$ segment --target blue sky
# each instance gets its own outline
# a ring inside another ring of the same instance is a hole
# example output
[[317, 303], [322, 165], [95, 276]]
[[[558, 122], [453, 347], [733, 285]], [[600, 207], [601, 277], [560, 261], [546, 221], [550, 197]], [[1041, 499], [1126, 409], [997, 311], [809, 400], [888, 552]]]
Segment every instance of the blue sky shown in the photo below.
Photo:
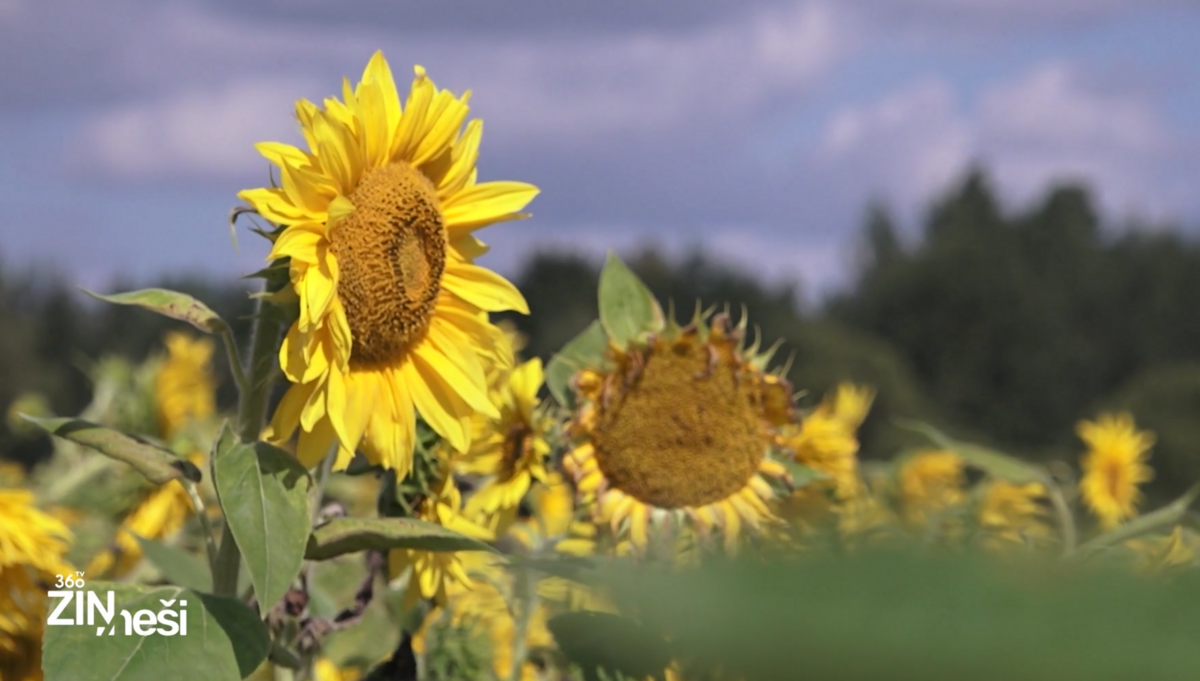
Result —
[[238, 189], [263, 184], [268, 169], [251, 145], [262, 140], [298, 141], [291, 102], [338, 93], [342, 76], [357, 77], [374, 49], [383, 49], [401, 82], [419, 62], [441, 88], [473, 90], [472, 113], [485, 120], [480, 179], [522, 179], [543, 187], [530, 220], [491, 227], [480, 235], [494, 247], [484, 262], [510, 275], [534, 248], [622, 249], [650, 242], [678, 252], [703, 243], [720, 256], [771, 278], [800, 280], [810, 293], [839, 285], [852, 267], [859, 222], [868, 199], [884, 199], [907, 225], [974, 160], [988, 168], [1008, 206], [1025, 206], [1055, 180], [1089, 182], [1114, 229], [1132, 219], [1200, 225], [1200, 5], [1182, 0], [790, 0], [617, 2], [373, 0], [339, 3], [298, 0], [151, 2], [147, 0], [0, 0], [0, 258], [6, 266], [51, 264], [79, 284], [103, 288], [116, 276], [145, 280], [165, 271], [209, 272], [232, 277], [257, 269], [266, 248], [243, 228], [235, 251], [225, 221]]

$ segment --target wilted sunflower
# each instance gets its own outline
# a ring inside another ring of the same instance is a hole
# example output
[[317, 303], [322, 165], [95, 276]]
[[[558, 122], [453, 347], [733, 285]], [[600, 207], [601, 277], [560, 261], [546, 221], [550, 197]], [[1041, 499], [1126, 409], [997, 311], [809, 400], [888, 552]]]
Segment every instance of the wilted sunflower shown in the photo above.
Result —
[[1114, 527], [1136, 514], [1136, 505], [1142, 495], [1137, 486], [1153, 478], [1153, 470], [1144, 463], [1155, 440], [1153, 433], [1136, 430], [1131, 414], [1103, 414], [1095, 422], [1081, 421], [1077, 427], [1078, 436], [1089, 446], [1081, 462], [1083, 476], [1080, 482], [1080, 489], [1084, 502], [1106, 528]]
[[786, 478], [786, 469], [768, 456], [778, 426], [790, 417], [790, 391], [785, 381], [764, 371], [771, 353], [756, 355], [757, 347], [743, 348], [745, 317], [736, 329], [730, 327], [728, 314], [720, 314], [709, 325], [701, 314], [686, 329], [673, 324], [641, 346], [609, 349], [610, 371], [582, 371], [575, 382], [583, 404], [572, 427], [582, 440], [565, 459], [564, 468], [574, 479], [596, 522], [608, 525], [642, 551], [647, 546], [650, 526], [689, 521], [703, 536], [716, 527], [722, 530], [727, 550], [735, 549], [744, 524], [757, 531], [763, 523], [777, 522], [767, 503], [775, 494], [765, 477]]
[[303, 99], [295, 109], [310, 151], [279, 143], [261, 143], [256, 148], [280, 169], [282, 187], [246, 190], [238, 194], [269, 221], [280, 225], [269, 259], [289, 258], [292, 287], [299, 298], [299, 316], [284, 338], [279, 360], [292, 385], [276, 410], [266, 436], [275, 441], [287, 440], [299, 428], [298, 458], [307, 466], [316, 465], [337, 442], [336, 470], [345, 469], [358, 447], [374, 463], [396, 469], [401, 477], [412, 467], [416, 412], [458, 452], [471, 444], [470, 417], [476, 412], [495, 416], [480, 355], [491, 352], [496, 332], [485, 312], [504, 310], [529, 311], [523, 297], [509, 281], [471, 262], [487, 249], [472, 233], [489, 224], [526, 217], [521, 211], [539, 191], [531, 185], [513, 182], [477, 183], [475, 166], [482, 127], [478, 119], [466, 124], [468, 94], [458, 97], [436, 88], [420, 66], [403, 108], [387, 62], [377, 51], [356, 87], [343, 83], [343, 101], [326, 98], [324, 110]]
[[73, 569], [63, 558], [71, 540], [71, 533], [63, 523], [36, 508], [34, 494], [25, 490], [0, 489], [0, 679], [19, 681], [41, 678], [41, 643], [46, 617], [46, 590], [53, 587], [58, 575], [72, 575]]
[[455, 459], [456, 472], [463, 475], [486, 476], [486, 481], [469, 499], [465, 508], [466, 515], [474, 519], [490, 520], [503, 510], [516, 509], [534, 481], [545, 483], [549, 481], [545, 460], [551, 449], [547, 436], [555, 423], [545, 409], [540, 409], [537, 397], [543, 381], [542, 360], [535, 358], [517, 367], [490, 392], [490, 399], [499, 411], [498, 419], [481, 414], [474, 417], [472, 443], [469, 451]]
[[[446, 552], [415, 549], [395, 549], [389, 552], [388, 565], [390, 579], [395, 579], [411, 568], [405, 602], [411, 606], [420, 598], [433, 599], [440, 603], [445, 601], [450, 590], [456, 586], [468, 587], [471, 581], [464, 566], [464, 557], [472, 552]], [[414, 516], [418, 519], [438, 524], [451, 530], [475, 539], [489, 541], [494, 539], [494, 534], [486, 528], [472, 522], [462, 515], [461, 495], [454, 482], [450, 461], [442, 461], [438, 481], [420, 503]]]
[[928, 521], [930, 514], [936, 514], [963, 503], [964, 495], [962, 490], [965, 480], [962, 458], [953, 452], [940, 450], [926, 450], [917, 453], [905, 462], [899, 473], [899, 500], [905, 521], [914, 526], [924, 526]]

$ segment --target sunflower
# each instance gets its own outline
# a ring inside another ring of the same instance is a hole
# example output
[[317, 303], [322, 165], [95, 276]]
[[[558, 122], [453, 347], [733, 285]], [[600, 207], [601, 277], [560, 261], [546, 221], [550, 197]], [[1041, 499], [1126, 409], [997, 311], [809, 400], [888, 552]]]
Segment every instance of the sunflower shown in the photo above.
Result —
[[174, 332], [166, 335], [164, 341], [168, 351], [166, 358], [155, 374], [154, 387], [155, 408], [161, 436], [168, 439], [191, 421], [207, 419], [215, 412], [215, 398], [216, 382], [210, 365], [215, 348], [212, 340], [205, 338], [193, 338], [185, 333]]
[[500, 413], [497, 419], [478, 414], [473, 420], [472, 446], [465, 454], [456, 458], [455, 469], [461, 475], [487, 476], [487, 480], [471, 497], [465, 507], [465, 514], [472, 519], [491, 521], [501, 511], [516, 508], [529, 490], [534, 481], [549, 483], [545, 460], [551, 449], [547, 437], [554, 423], [547, 411], [539, 408], [537, 396], [544, 377], [541, 360], [535, 358], [515, 368], [491, 393], [491, 400]]
[[650, 526], [666, 527], [688, 523], [703, 536], [719, 527], [729, 552], [735, 549], [743, 526], [759, 531], [763, 524], [779, 522], [767, 505], [775, 494], [767, 478], [786, 479], [786, 468], [768, 457], [778, 427], [787, 419], [791, 401], [786, 382], [763, 371], [771, 353], [755, 355], [757, 347], [743, 348], [745, 317], [737, 328], [730, 328], [728, 314], [720, 314], [709, 324], [702, 314], [684, 329], [672, 323], [664, 332], [625, 349], [609, 346], [609, 371], [584, 371], [575, 379], [582, 405], [570, 429], [582, 439], [563, 461], [595, 523], [606, 525], [641, 552], [648, 546]]
[[569, 533], [574, 520], [575, 494], [571, 485], [562, 480], [561, 473], [551, 472], [544, 483], [538, 483], [532, 486], [526, 498], [529, 515], [519, 517], [506, 531], [506, 535], [516, 540], [525, 551], [540, 552], [542, 548], [565, 538]]
[[[389, 578], [395, 580], [410, 569], [406, 601], [410, 607], [420, 598], [432, 599], [440, 603], [445, 601], [450, 590], [456, 587], [470, 588], [471, 580], [464, 567], [464, 557], [472, 552], [443, 552], [414, 549], [394, 549], [388, 554]], [[451, 530], [475, 539], [490, 541], [495, 538], [491, 531], [467, 519], [461, 512], [461, 495], [454, 482], [450, 462], [446, 460], [441, 463], [438, 479], [428, 494], [420, 503], [414, 515], [417, 519], [438, 524]]]
[[904, 518], [911, 526], [922, 527], [926, 525], [931, 514], [936, 514], [959, 505], [964, 501], [963, 487], [965, 479], [962, 459], [954, 452], [938, 450], [925, 450], [917, 453], [904, 463], [899, 473], [899, 498]]
[[46, 613], [46, 590], [54, 584], [57, 575], [68, 575], [74, 572], [64, 557], [73, 536], [62, 522], [36, 509], [34, 493], [24, 490], [0, 489], [0, 679], [20, 681], [40, 679], [41, 644]]
[[[428, 651], [427, 641], [432, 629], [439, 627], [463, 627], [482, 633], [488, 644], [494, 674], [499, 680], [512, 678], [519, 632], [516, 616], [521, 608], [531, 607], [531, 601], [517, 598], [511, 575], [500, 567], [495, 557], [480, 554], [472, 562], [471, 570], [475, 586], [470, 589], [452, 587], [445, 602], [434, 608], [427, 614], [413, 640], [413, 652], [424, 656]], [[527, 656], [522, 662], [518, 678], [522, 681], [533, 681], [539, 678], [538, 668], [528, 657], [528, 653], [536, 649], [554, 647], [554, 640], [547, 626], [547, 612], [541, 604], [534, 601], [525, 626], [523, 648]]]
[[245, 190], [238, 195], [268, 220], [281, 226], [268, 259], [288, 258], [292, 286], [299, 299], [299, 315], [282, 342], [279, 361], [291, 384], [265, 433], [270, 440], [285, 441], [299, 428], [298, 458], [307, 466], [316, 465], [337, 444], [336, 470], [344, 470], [359, 447], [372, 463], [395, 469], [401, 478], [411, 469], [417, 413], [458, 452], [470, 445], [472, 413], [498, 416], [489, 399], [482, 356], [492, 352], [497, 332], [485, 313], [503, 310], [529, 311], [523, 297], [511, 283], [472, 262], [487, 249], [472, 233], [489, 224], [526, 217], [521, 211], [538, 192], [534, 186], [513, 182], [477, 183], [475, 166], [482, 127], [477, 119], [465, 124], [468, 97], [437, 90], [420, 65], [403, 108], [386, 59], [377, 51], [356, 87], [344, 80], [342, 100], [327, 98], [323, 109], [302, 99], [295, 110], [310, 151], [279, 143], [261, 143], [256, 148], [280, 169], [282, 187]]
[[984, 492], [979, 508], [979, 525], [984, 534], [984, 546], [995, 549], [1015, 544], [1026, 545], [1042, 543], [1053, 536], [1053, 531], [1047, 522], [1048, 510], [1043, 504], [1048, 494], [1044, 485], [1036, 482], [1017, 484], [1001, 480], [990, 482]]
[[1155, 440], [1153, 433], [1136, 430], [1131, 414], [1102, 414], [1095, 422], [1081, 421], [1077, 427], [1078, 434], [1089, 447], [1082, 459], [1083, 476], [1080, 482], [1080, 489], [1084, 502], [1105, 528], [1112, 528], [1136, 514], [1135, 506], [1142, 497], [1138, 485], [1153, 478], [1153, 470], [1144, 463]]
[[866, 417], [874, 398], [873, 389], [843, 382], [805, 417], [799, 427], [790, 427], [784, 433], [781, 439], [785, 447], [794, 453], [796, 461], [809, 467], [830, 478], [835, 497], [839, 499], [851, 498], [860, 488], [857, 454], [859, 449], [857, 431]]

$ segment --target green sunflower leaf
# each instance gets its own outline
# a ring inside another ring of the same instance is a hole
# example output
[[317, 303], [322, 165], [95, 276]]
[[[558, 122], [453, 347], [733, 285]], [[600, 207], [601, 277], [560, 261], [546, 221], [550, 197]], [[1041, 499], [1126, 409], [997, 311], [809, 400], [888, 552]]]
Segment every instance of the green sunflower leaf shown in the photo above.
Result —
[[570, 388], [571, 379], [580, 371], [586, 368], [593, 368], [601, 365], [607, 346], [607, 338], [604, 328], [599, 321], [593, 321], [585, 330], [569, 342], [550, 360], [545, 372], [545, 382], [554, 399], [562, 406], [570, 407], [572, 403]]
[[105, 295], [82, 289], [84, 293], [99, 300], [115, 304], [137, 306], [171, 318], [186, 322], [204, 333], [220, 334], [229, 332], [229, 326], [215, 312], [202, 302], [187, 294], [160, 288], [152, 288], [129, 292]]
[[646, 286], [611, 250], [600, 276], [598, 295], [600, 321], [611, 340], [623, 348], [648, 333], [661, 331], [666, 323], [660, 306]]
[[896, 426], [924, 435], [935, 446], [953, 452], [962, 458], [967, 465], [980, 469], [993, 476], [1018, 484], [1037, 482], [1049, 485], [1053, 482], [1048, 472], [1034, 465], [1000, 452], [984, 447], [951, 439], [932, 425], [919, 421], [904, 419], [895, 419]]
[[212, 591], [212, 579], [210, 570], [205, 561], [181, 549], [139, 536], [134, 535], [140, 545], [144, 555], [159, 571], [165, 579], [175, 585], [199, 591]]
[[184, 479], [199, 483], [202, 476], [199, 468], [187, 460], [179, 457], [169, 450], [139, 438], [80, 419], [68, 418], [37, 418], [22, 413], [24, 419], [38, 426], [50, 434], [95, 450], [108, 457], [128, 464], [153, 483], [160, 485], [173, 480]]
[[313, 483], [308, 471], [290, 454], [265, 442], [241, 443], [227, 423], [217, 442], [212, 460], [213, 478], [227, 524], [242, 554], [256, 597], [264, 612], [270, 609], [287, 591], [300, 570], [310, 531], [310, 521], [308, 495]]
[[1135, 518], [1082, 544], [1078, 550], [1081, 556], [1086, 556], [1099, 550], [1158, 530], [1172, 527], [1181, 521], [1200, 495], [1200, 482], [1189, 490], [1181, 497], [1170, 504], [1153, 512]]
[[[237, 600], [173, 586], [162, 587], [89, 581], [86, 588], [72, 591], [76, 598], [90, 591], [105, 609], [112, 591], [114, 608], [107, 623], [103, 612], [94, 610], [92, 623], [46, 627], [42, 662], [45, 681], [209, 681], [213, 679], [242, 679], [252, 674], [266, 657], [270, 644], [267, 630], [253, 610]], [[58, 615], [73, 622], [74, 601]], [[134, 624], [149, 634], [140, 635]], [[57, 607], [58, 598], [53, 598], [51, 608]]]
[[453, 531], [437, 524], [410, 518], [352, 518], [344, 517], [334, 519], [314, 529], [308, 542], [304, 557], [310, 560], [328, 560], [341, 555], [367, 550], [386, 551], [393, 549], [415, 549], [440, 552], [461, 551], [495, 551], [488, 544]]

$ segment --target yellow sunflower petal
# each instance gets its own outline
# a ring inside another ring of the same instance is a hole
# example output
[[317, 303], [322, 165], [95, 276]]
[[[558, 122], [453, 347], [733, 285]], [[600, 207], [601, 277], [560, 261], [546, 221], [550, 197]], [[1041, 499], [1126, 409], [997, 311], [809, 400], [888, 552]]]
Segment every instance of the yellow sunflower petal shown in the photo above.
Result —
[[443, 284], [450, 293], [479, 308], [491, 312], [513, 310], [523, 314], [529, 314], [528, 305], [520, 291], [511, 283], [491, 270], [465, 263], [448, 264], [443, 277]]

